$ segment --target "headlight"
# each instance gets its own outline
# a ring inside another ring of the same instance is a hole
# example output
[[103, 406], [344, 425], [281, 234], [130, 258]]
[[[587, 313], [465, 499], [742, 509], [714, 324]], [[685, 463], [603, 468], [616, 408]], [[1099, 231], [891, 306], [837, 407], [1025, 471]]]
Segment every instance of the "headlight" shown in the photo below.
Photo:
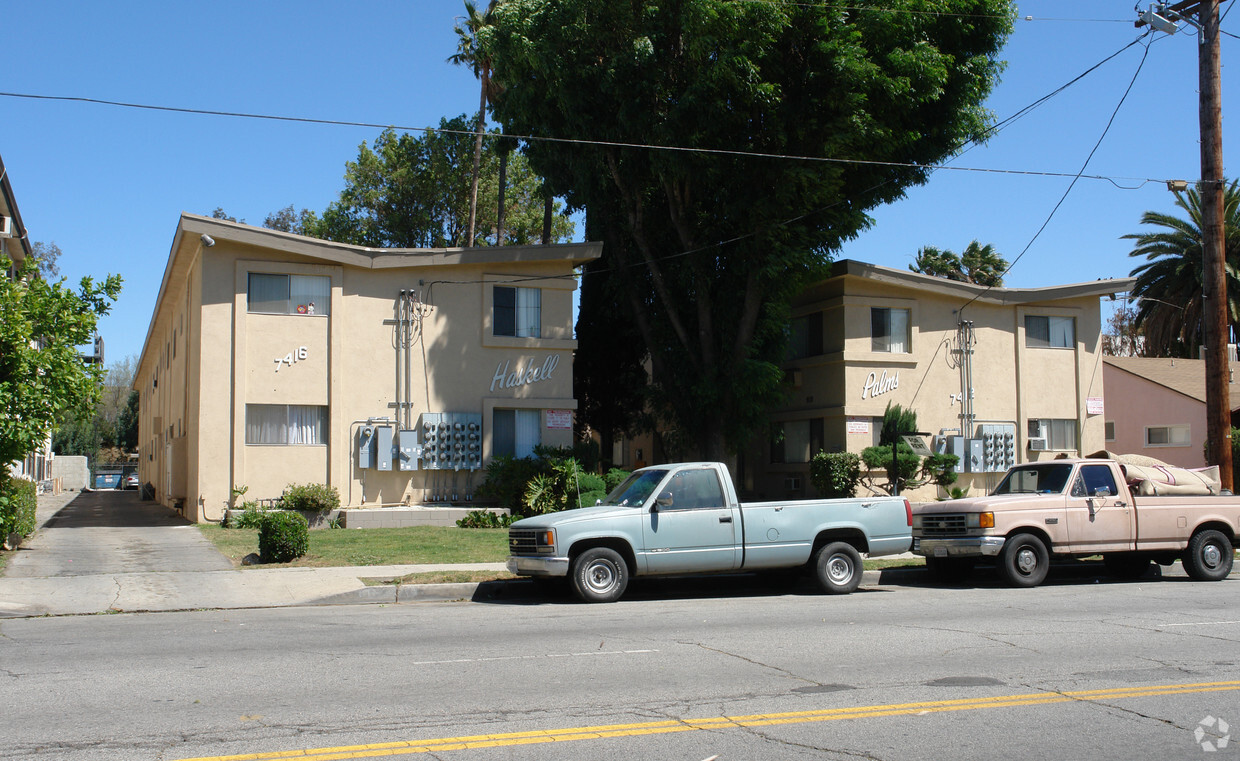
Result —
[[982, 512], [982, 513], [967, 514], [967, 524], [968, 528], [994, 528], [994, 516], [993, 512]]
[[912, 518], [912, 528], [922, 528], [922, 516], [918, 515], [914, 515]]
[[554, 529], [547, 529], [537, 533], [535, 536], [535, 542], [538, 547], [555, 547], [555, 533]]

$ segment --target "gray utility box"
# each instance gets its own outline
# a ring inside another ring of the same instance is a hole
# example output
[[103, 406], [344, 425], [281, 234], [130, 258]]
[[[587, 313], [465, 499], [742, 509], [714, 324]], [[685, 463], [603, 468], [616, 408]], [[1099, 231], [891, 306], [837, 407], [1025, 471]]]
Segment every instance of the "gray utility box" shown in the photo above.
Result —
[[375, 449], [375, 468], [380, 471], [391, 471], [393, 463], [393, 451], [394, 435], [393, 428], [388, 426], [380, 426], [375, 429], [376, 444]]
[[370, 469], [375, 467], [376, 437], [376, 426], [368, 425], [361, 428], [358, 433], [356, 465], [360, 469]]

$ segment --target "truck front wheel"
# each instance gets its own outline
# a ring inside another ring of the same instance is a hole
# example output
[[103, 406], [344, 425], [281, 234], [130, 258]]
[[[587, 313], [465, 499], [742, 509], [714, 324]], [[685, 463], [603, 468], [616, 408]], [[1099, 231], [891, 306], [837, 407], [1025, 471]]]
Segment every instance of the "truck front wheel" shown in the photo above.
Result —
[[629, 574], [628, 566], [620, 554], [606, 547], [596, 547], [583, 552], [575, 558], [571, 567], [570, 578], [573, 589], [578, 598], [585, 602], [614, 602], [621, 597], [627, 586]]
[[1008, 585], [1016, 587], [1035, 587], [1042, 583], [1047, 576], [1049, 565], [1049, 553], [1041, 539], [1034, 535], [1021, 533], [1008, 538], [998, 556], [998, 569], [1001, 577]]
[[815, 556], [814, 561], [815, 574], [819, 585], [823, 591], [829, 594], [847, 594], [856, 590], [860, 583], [863, 571], [862, 561], [859, 553], [853, 546], [845, 542], [833, 542], [822, 547]]
[[1183, 566], [1188, 575], [1196, 580], [1215, 581], [1225, 579], [1232, 570], [1235, 555], [1233, 546], [1225, 534], [1213, 529], [1198, 532], [1192, 536], [1182, 560]]

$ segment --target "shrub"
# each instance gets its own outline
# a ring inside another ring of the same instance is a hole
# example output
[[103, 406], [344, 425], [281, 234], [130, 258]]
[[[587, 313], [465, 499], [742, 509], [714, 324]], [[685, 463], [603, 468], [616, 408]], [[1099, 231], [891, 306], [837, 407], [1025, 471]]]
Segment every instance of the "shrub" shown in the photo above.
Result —
[[486, 477], [476, 490], [477, 496], [496, 499], [501, 507], [507, 509], [514, 515], [527, 515], [524, 501], [527, 485], [535, 476], [545, 472], [548, 467], [543, 460], [532, 458], [517, 458], [507, 455], [491, 458], [486, 469]]
[[290, 484], [285, 490], [282, 500], [282, 504], [285, 509], [318, 512], [325, 512], [339, 508], [340, 504], [340, 497], [336, 488], [325, 484], [312, 484], [302, 485]]
[[465, 518], [456, 521], [456, 525], [461, 528], [506, 528], [515, 520], [511, 515], [499, 514], [486, 510], [475, 510], [469, 512]]
[[609, 493], [622, 483], [631, 474], [630, 471], [617, 468], [611, 468], [603, 477], [605, 484], [605, 490]]
[[587, 507], [594, 506], [597, 502], [601, 500], [606, 496], [607, 492], [600, 490], [581, 492], [578, 501], [578, 506], [583, 507]]
[[262, 519], [265, 513], [254, 500], [242, 503], [242, 511], [240, 515], [230, 518], [227, 510], [222, 523], [222, 528], [260, 528]]
[[0, 542], [4, 541], [10, 533], [25, 537], [33, 533], [36, 527], [37, 491], [35, 482], [22, 478], [14, 478], [0, 473]]
[[259, 554], [264, 563], [282, 563], [291, 561], [306, 554], [308, 547], [309, 528], [307, 519], [299, 513], [283, 511], [274, 511], [264, 514], [259, 527]]
[[818, 493], [827, 498], [853, 497], [857, 486], [861, 478], [861, 459], [856, 453], [842, 452], [820, 452], [813, 457], [810, 466], [810, 479]]

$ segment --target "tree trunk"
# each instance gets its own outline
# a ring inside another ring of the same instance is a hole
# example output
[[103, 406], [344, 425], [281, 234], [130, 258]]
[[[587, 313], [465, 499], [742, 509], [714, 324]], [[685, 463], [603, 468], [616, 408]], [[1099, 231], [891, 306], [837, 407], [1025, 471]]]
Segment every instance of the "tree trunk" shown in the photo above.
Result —
[[553, 199], [548, 188], [544, 187], [545, 196], [544, 203], [544, 209], [543, 226], [541, 243], [544, 245], [550, 245], [552, 237], [551, 233], [553, 214]]
[[501, 151], [499, 167], [498, 206], [497, 215], [496, 245], [500, 246], [504, 245], [506, 230], [505, 205], [506, 183], [507, 164], [509, 155], [508, 151]]
[[471, 181], [470, 201], [467, 246], [474, 247], [477, 213], [477, 202], [485, 119], [489, 81], [489, 73], [487, 69], [483, 68], [480, 75], [481, 84], [480, 107], [478, 115]]

